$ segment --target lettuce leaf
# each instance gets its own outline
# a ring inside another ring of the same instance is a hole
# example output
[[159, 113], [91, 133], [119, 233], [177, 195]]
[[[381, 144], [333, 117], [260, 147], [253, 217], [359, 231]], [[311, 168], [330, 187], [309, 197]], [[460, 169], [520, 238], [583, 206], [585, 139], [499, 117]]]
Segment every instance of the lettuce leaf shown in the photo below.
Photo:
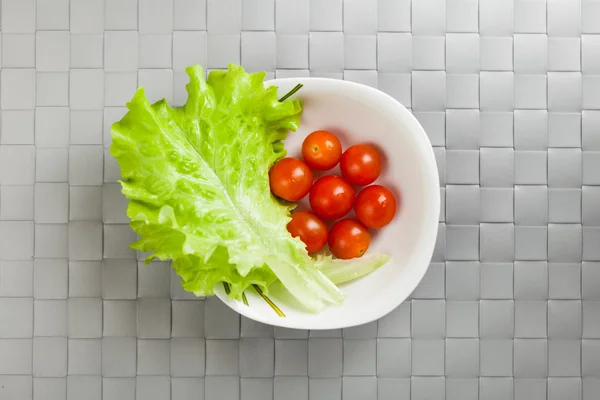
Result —
[[277, 87], [264, 88], [265, 73], [248, 74], [240, 66], [230, 65], [228, 71], [212, 71], [206, 81], [204, 71], [199, 65], [186, 68], [191, 81], [187, 84], [188, 100], [182, 108], [171, 108], [164, 99], [150, 105], [141, 87], [127, 105], [129, 110], [122, 120], [113, 124], [111, 152], [120, 165], [122, 177], [122, 192], [130, 201], [127, 212], [132, 229], [140, 236], [132, 248], [152, 254], [147, 259], [173, 260], [173, 267], [182, 279], [184, 288], [199, 295], [211, 295], [217, 282], [229, 282], [231, 289], [230, 296], [237, 298], [251, 285], [256, 284], [266, 291], [271, 283], [278, 279], [303, 306], [312, 311], [319, 311], [329, 303], [337, 304], [343, 300], [343, 294], [317, 267], [299, 239], [292, 238], [286, 228], [293, 206], [280, 203], [270, 192], [268, 173], [271, 166], [286, 154], [282, 141], [289, 131], [298, 129], [302, 106], [299, 100], [277, 101]]

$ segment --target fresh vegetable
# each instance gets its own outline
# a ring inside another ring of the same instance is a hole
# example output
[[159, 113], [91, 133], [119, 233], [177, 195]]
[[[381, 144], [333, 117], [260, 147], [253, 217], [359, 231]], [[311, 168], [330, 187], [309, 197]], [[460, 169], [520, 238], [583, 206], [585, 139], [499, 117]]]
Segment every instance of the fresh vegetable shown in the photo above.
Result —
[[312, 184], [313, 178], [311, 170], [303, 161], [296, 158], [283, 158], [276, 163], [269, 171], [269, 176], [271, 191], [277, 196], [289, 202], [295, 202], [306, 196], [309, 192]]
[[318, 268], [335, 284], [340, 284], [357, 279], [374, 271], [386, 263], [391, 259], [388, 255], [377, 253], [368, 253], [359, 258], [345, 260], [339, 259], [333, 259], [329, 256], [318, 256], [316, 263]]
[[297, 211], [291, 214], [292, 220], [288, 223], [287, 228], [290, 233], [293, 237], [298, 237], [306, 246], [307, 251], [314, 254], [322, 250], [327, 243], [328, 232], [327, 231], [327, 227], [323, 221], [313, 213], [309, 211]]
[[303, 87], [303, 84], [298, 84], [282, 97], [279, 100], [279, 102], [282, 102], [286, 100], [296, 93], [297, 92]]
[[[302, 106], [301, 101], [288, 99], [303, 86], [299, 85], [277, 101], [277, 87], [264, 88], [265, 73], [247, 74], [240, 66], [230, 65], [228, 71], [212, 71], [206, 80], [201, 66], [189, 67], [188, 100], [182, 108], [171, 108], [164, 99], [150, 105], [141, 87], [127, 105], [129, 110], [122, 120], [113, 124], [111, 152], [121, 167], [123, 194], [130, 200], [127, 212], [131, 226], [140, 239], [130, 247], [150, 254], [145, 263], [154, 259], [171, 260], [185, 290], [201, 295], [212, 295], [216, 284], [222, 284], [228, 295], [249, 305], [244, 292], [252, 287], [281, 317], [286, 314], [266, 296], [269, 286], [277, 281], [309, 311], [318, 312], [328, 304], [339, 304], [344, 297], [333, 281], [340, 283], [360, 277], [380, 267], [390, 258], [379, 254], [369, 254], [359, 260], [346, 261], [322, 255], [310, 258], [307, 248], [316, 249], [316, 242], [299, 233], [302, 223], [310, 227], [310, 233], [327, 237], [326, 227], [318, 217], [301, 219], [302, 211], [289, 215], [295, 205], [281, 201], [272, 194], [271, 189], [284, 199], [302, 198], [312, 185], [312, 174], [309, 167], [300, 160], [279, 162], [286, 154], [283, 143], [289, 130], [294, 131], [298, 128]], [[293, 184], [271, 185], [280, 168], [295, 178]], [[350, 189], [349, 211], [354, 195], [353, 188], [345, 182]], [[298, 168], [302, 179], [296, 180]], [[317, 227], [309, 223], [318, 221]]]
[[346, 218], [337, 222], [331, 227], [328, 240], [329, 248], [334, 256], [341, 259], [349, 259], [363, 256], [366, 252], [370, 244], [370, 235], [366, 227], [357, 220]]
[[343, 176], [347, 181], [356, 186], [363, 186], [368, 185], [374, 182], [380, 174], [382, 166], [382, 162], [381, 157], [378, 152], [373, 146], [366, 144], [359, 144], [350, 147], [342, 154], [340, 162], [340, 168]]
[[311, 168], [322, 171], [331, 169], [337, 165], [340, 159], [342, 152], [342, 147], [338, 138], [330, 132], [322, 130], [312, 132], [306, 137], [302, 145], [302, 155], [304, 160]]
[[379, 229], [389, 224], [395, 216], [397, 206], [395, 197], [390, 190], [383, 186], [379, 185], [371, 185], [361, 190], [355, 200], [354, 208], [357, 219], [370, 229]]
[[351, 185], [341, 177], [329, 175], [319, 179], [314, 183], [309, 195], [309, 201], [312, 209], [316, 214], [325, 219], [337, 219], [342, 217], [348, 213], [352, 208], [355, 192]]
[[212, 71], [206, 81], [201, 66], [189, 67], [188, 101], [182, 108], [172, 108], [163, 100], [150, 104], [141, 88], [127, 105], [129, 110], [122, 120], [113, 124], [111, 152], [121, 167], [123, 193], [130, 200], [127, 212], [139, 240], [131, 246], [136, 250], [152, 253], [147, 259], [173, 260], [173, 267], [182, 279], [184, 288], [198, 295], [212, 295], [216, 283], [227, 282], [231, 297], [240, 299], [244, 291], [252, 286], [266, 292], [270, 284], [277, 280], [308, 310], [318, 312], [327, 305], [341, 303], [343, 296], [339, 289], [319, 270], [300, 239], [292, 237], [286, 228], [290, 220], [291, 205], [280, 202], [271, 194], [269, 184], [269, 168], [286, 154], [283, 143], [288, 131], [298, 129], [302, 106], [299, 100], [277, 101], [277, 87], [264, 88], [265, 73], [248, 74], [239, 66], [230, 65], [228, 71]]

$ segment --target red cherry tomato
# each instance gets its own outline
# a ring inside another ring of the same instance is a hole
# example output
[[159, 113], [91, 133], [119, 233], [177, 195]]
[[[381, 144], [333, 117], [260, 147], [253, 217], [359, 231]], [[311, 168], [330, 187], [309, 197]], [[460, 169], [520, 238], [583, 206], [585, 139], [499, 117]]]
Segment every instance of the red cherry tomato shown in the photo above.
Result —
[[318, 179], [314, 184], [310, 192], [309, 199], [312, 210], [321, 217], [327, 219], [337, 219], [347, 214], [351, 209], [353, 204], [355, 191], [350, 184], [340, 177], [329, 175]]
[[313, 213], [309, 211], [298, 211], [291, 214], [292, 220], [287, 224], [287, 229], [293, 237], [299, 237], [306, 246], [307, 251], [310, 253], [315, 253], [320, 251], [326, 244], [328, 235], [325, 223]]
[[318, 130], [308, 135], [303, 142], [302, 147], [302, 155], [304, 160], [311, 168], [322, 171], [331, 169], [339, 162], [342, 152], [342, 147], [338, 138], [330, 132], [322, 130]]
[[393, 194], [386, 187], [379, 185], [371, 185], [361, 190], [355, 200], [354, 208], [357, 219], [369, 228], [374, 229], [382, 228], [391, 222], [395, 215], [397, 207], [396, 200]]
[[284, 158], [277, 162], [269, 171], [269, 175], [271, 191], [277, 196], [285, 200], [292, 202], [298, 201], [306, 195], [310, 190], [312, 184], [313, 176], [309, 167], [301, 160], [294, 158]]
[[350, 147], [343, 153], [340, 162], [340, 167], [342, 174], [346, 180], [352, 184], [359, 186], [364, 186], [373, 183], [380, 174], [382, 166], [382, 161], [380, 156], [375, 148], [367, 144], [358, 144]]
[[339, 221], [333, 225], [330, 231], [328, 243], [331, 251], [335, 257], [342, 259], [349, 259], [363, 256], [366, 252], [370, 244], [370, 235], [366, 227], [358, 221], [350, 218]]

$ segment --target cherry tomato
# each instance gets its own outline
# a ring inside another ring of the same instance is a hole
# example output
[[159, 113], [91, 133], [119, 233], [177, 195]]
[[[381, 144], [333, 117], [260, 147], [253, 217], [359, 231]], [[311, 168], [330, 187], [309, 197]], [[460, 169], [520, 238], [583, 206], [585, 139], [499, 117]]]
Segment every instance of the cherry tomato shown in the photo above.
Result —
[[366, 252], [370, 244], [370, 235], [366, 227], [358, 221], [353, 219], [347, 218], [339, 221], [332, 226], [328, 239], [329, 247], [334, 256], [341, 259], [349, 259], [363, 256]]
[[395, 197], [388, 189], [380, 185], [371, 185], [361, 190], [355, 200], [354, 208], [357, 219], [369, 228], [374, 229], [382, 228], [391, 222], [395, 215], [397, 206]]
[[349, 147], [342, 155], [340, 162], [340, 167], [342, 174], [346, 180], [352, 184], [359, 186], [364, 186], [373, 183], [380, 174], [382, 166], [382, 161], [380, 156], [375, 148], [367, 144], [360, 144]]
[[291, 214], [292, 220], [287, 224], [287, 229], [293, 237], [299, 237], [306, 246], [307, 251], [310, 253], [315, 253], [320, 251], [326, 244], [328, 235], [325, 223], [313, 213], [309, 211], [298, 211]]
[[311, 168], [322, 171], [331, 169], [339, 162], [342, 152], [342, 147], [338, 138], [330, 132], [322, 130], [318, 130], [308, 135], [303, 142], [302, 147], [302, 155], [304, 160]]
[[309, 199], [312, 210], [321, 217], [327, 219], [335, 219], [345, 216], [351, 209], [353, 204], [355, 192], [351, 185], [341, 177], [329, 175], [318, 179], [314, 184], [310, 192]]
[[306, 195], [310, 190], [312, 184], [313, 176], [309, 167], [301, 160], [294, 158], [283, 158], [274, 165], [269, 171], [269, 175], [271, 191], [277, 196], [285, 200], [292, 202], [298, 201]]

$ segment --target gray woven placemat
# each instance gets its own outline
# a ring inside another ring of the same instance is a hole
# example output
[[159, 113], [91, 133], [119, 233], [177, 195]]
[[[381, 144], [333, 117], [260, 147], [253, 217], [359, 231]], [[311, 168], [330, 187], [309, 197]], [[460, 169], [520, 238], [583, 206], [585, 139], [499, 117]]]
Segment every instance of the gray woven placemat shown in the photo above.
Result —
[[[86, 0], [2, 0], [0, 96], [0, 400], [341, 400], [594, 400], [600, 397], [600, 34], [600, 2], [591, 0]], [[442, 205], [438, 243], [430, 270], [410, 300], [378, 322], [342, 331], [308, 332], [265, 327], [232, 313], [216, 299], [195, 299], [182, 291], [166, 263], [143, 267], [127, 245], [135, 238], [127, 224], [124, 200], [117, 185], [118, 167], [108, 152], [110, 124], [124, 115], [124, 105], [138, 85], [144, 85], [151, 100], [164, 97], [179, 105], [185, 100], [185, 66], [198, 62], [213, 70], [226, 67], [228, 62], [240, 63], [250, 70], [267, 70], [269, 77], [324, 76], [356, 81], [381, 88], [412, 110], [430, 136], [440, 168]]]

